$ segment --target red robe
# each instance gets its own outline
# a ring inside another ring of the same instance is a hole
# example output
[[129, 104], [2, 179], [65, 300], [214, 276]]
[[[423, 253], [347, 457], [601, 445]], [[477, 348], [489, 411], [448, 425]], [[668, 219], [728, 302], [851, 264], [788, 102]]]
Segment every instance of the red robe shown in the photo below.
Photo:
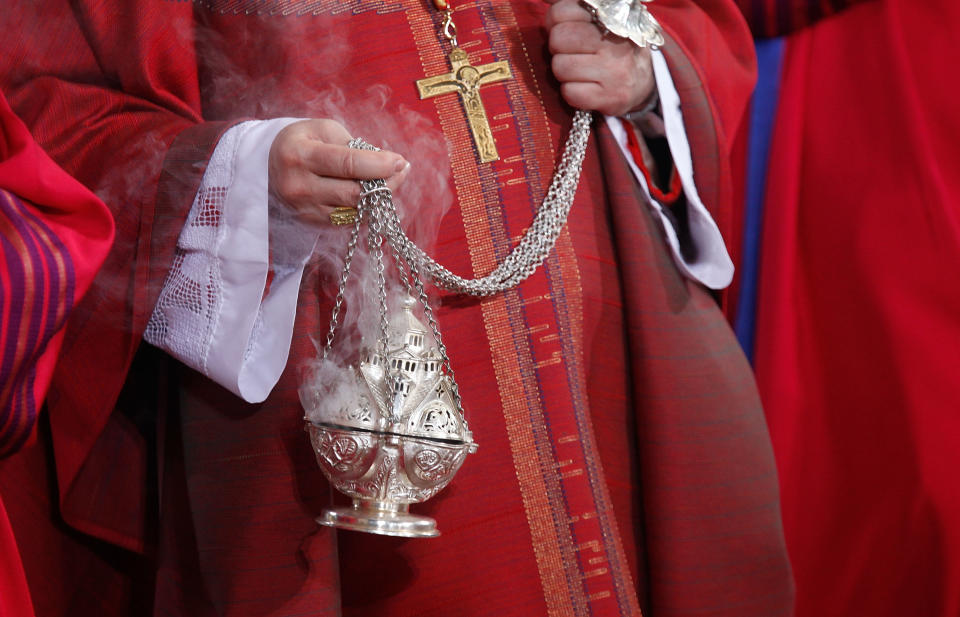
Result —
[[943, 617], [960, 615], [960, 485], [956, 478], [960, 432], [960, 284], [960, 130], [957, 32], [960, 27], [960, 6], [954, 0], [878, 0], [862, 3], [787, 38], [768, 175], [758, 305], [755, 366], [770, 425], [784, 496], [784, 522], [798, 589], [797, 613], [800, 617], [917, 615]]
[[[63, 327], [70, 312], [89, 286], [95, 272], [106, 255], [113, 236], [113, 222], [105, 206], [87, 190], [56, 166], [34, 141], [24, 124], [13, 114], [4, 96], [0, 93], [0, 325], [0, 460], [12, 455], [34, 440], [38, 414], [47, 390], [63, 338]], [[0, 498], [0, 617], [25, 617], [34, 614], [17, 545]]]
[[[304, 435], [297, 396], [297, 361], [315, 354], [310, 338], [327, 324], [334, 280], [311, 269], [302, 284], [289, 368], [265, 404], [248, 406], [203, 377], [159, 359], [174, 380], [158, 388], [150, 350], [133, 359], [207, 158], [224, 128], [244, 117], [337, 116], [355, 133], [447, 175], [456, 203], [440, 224], [437, 259], [459, 272], [486, 273], [523, 230], [544, 194], [571, 118], [548, 71], [540, 2], [464, 2], [456, 13], [461, 43], [474, 62], [508, 59], [515, 78], [481, 90], [502, 159], [478, 165], [461, 106], [455, 95], [420, 102], [413, 81], [449, 70], [437, 14], [420, 1], [218, 2], [78, 2], [72, 11], [21, 6], [12, 11], [17, 31], [33, 32], [46, 23], [57, 38], [14, 47], [12, 65], [1, 71], [43, 143], [114, 206], [121, 235], [70, 351], [75, 372], [57, 374], [59, 401], [84, 408], [86, 423], [65, 434], [56, 420], [67, 408], [50, 404], [61, 513], [73, 528], [148, 556], [156, 564], [154, 608], [158, 615], [228, 615], [615, 615], [760, 615], [787, 614], [792, 600], [789, 570], [782, 547], [776, 483], [766, 430], [751, 374], [710, 293], [679, 275], [618, 148], [601, 129], [591, 141], [571, 221], [545, 265], [518, 289], [486, 301], [445, 297], [437, 313], [479, 448], [447, 490], [417, 510], [436, 517], [444, 535], [434, 540], [401, 540], [318, 529], [312, 520], [331, 499]], [[671, 39], [665, 50], [682, 99], [700, 194], [724, 224], [731, 190], [726, 142], [739, 123], [754, 72], [748, 34], [734, 6], [725, 1], [658, 0], [653, 7]], [[146, 596], [119, 584], [105, 595], [68, 582], [73, 614], [117, 614]], [[144, 401], [161, 404], [159, 458], [154, 460], [141, 437]], [[83, 554], [84, 565], [112, 581], [118, 576], [109, 559]], [[63, 596], [50, 593], [38, 613], [61, 614], [68, 608]], [[421, 182], [414, 173], [397, 200], [413, 200]], [[427, 164], [422, 158], [446, 138], [449, 150]], [[26, 569], [39, 577], [50, 561], [39, 555]], [[64, 551], [86, 550], [74, 539], [53, 541]], [[159, 496], [143, 481], [159, 469]], [[84, 118], [84, 128], [63, 124], [63, 117]], [[89, 364], [94, 348], [106, 362]]]

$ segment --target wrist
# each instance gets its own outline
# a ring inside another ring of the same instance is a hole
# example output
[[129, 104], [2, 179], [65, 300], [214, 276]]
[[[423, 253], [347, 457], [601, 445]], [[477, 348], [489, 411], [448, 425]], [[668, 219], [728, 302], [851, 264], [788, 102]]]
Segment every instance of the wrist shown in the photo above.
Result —
[[627, 121], [646, 138], [651, 139], [664, 138], [666, 134], [665, 125], [663, 119], [662, 107], [658, 91], [655, 87], [647, 101], [636, 109], [623, 115], [622, 118]]
[[637, 126], [642, 118], [648, 114], [653, 113], [660, 115], [659, 111], [660, 105], [660, 100], [657, 88], [655, 86], [648, 97], [639, 105], [634, 109], [621, 116]]

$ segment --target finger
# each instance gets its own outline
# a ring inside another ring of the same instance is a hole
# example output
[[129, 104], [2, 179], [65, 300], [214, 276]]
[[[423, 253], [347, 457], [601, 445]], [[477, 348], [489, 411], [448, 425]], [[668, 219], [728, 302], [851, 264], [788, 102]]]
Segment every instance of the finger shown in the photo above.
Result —
[[[326, 225], [330, 223], [330, 212], [336, 207], [356, 207], [360, 200], [361, 188], [358, 182], [354, 180], [333, 179], [328, 177], [314, 176], [307, 180], [299, 191], [295, 203], [291, 204], [298, 219], [312, 225]], [[409, 174], [410, 165], [406, 164], [403, 170], [387, 179], [386, 184], [393, 191], [400, 187]]]
[[303, 223], [316, 227], [321, 227], [330, 226], [332, 222], [330, 216], [334, 209], [333, 207], [325, 206], [318, 206], [301, 210], [296, 213], [297, 220]]
[[[359, 203], [362, 188], [357, 180], [342, 179], [325, 176], [317, 176], [309, 175], [302, 180], [304, 182], [299, 199], [302, 204], [316, 204], [333, 207], [349, 206], [354, 207]], [[402, 170], [387, 177], [386, 184], [392, 191], [401, 185], [409, 173], [410, 165], [406, 162]]]
[[549, 31], [559, 23], [575, 21], [576, 22], [592, 22], [593, 18], [592, 14], [580, 4], [578, 0], [559, 0], [549, 8], [545, 17], [545, 26]]
[[558, 24], [550, 30], [549, 39], [549, 49], [552, 54], [590, 54], [598, 52], [603, 41], [603, 35], [593, 24], [585, 22], [564, 22]]
[[570, 82], [561, 84], [561, 94], [564, 100], [574, 108], [593, 111], [600, 111], [606, 114], [607, 104], [607, 99], [605, 91], [599, 84], [590, 82]]
[[552, 56], [551, 63], [551, 69], [557, 79], [562, 82], [587, 82], [604, 83], [607, 72], [606, 67], [598, 61], [597, 56], [590, 54], [561, 54]]
[[591, 111], [596, 111], [609, 116], [621, 116], [635, 107], [632, 97], [625, 95], [621, 89], [615, 89], [605, 88], [600, 84], [586, 82], [569, 82], [561, 85], [561, 94], [566, 102], [576, 108]]
[[352, 139], [351, 135], [342, 124], [336, 121], [328, 119], [310, 119], [292, 126], [301, 131], [305, 137], [327, 143], [339, 145], [347, 145]]
[[401, 171], [407, 163], [399, 154], [386, 151], [359, 150], [345, 146], [312, 141], [304, 145], [302, 155], [306, 168], [315, 175], [352, 180], [388, 178]]
[[356, 181], [317, 176], [309, 173], [301, 172], [284, 179], [277, 188], [277, 194], [292, 210], [299, 213], [309, 211], [319, 206], [333, 207], [344, 206], [356, 206], [360, 196], [360, 186]]
[[[310, 196], [309, 203], [315, 206], [341, 207], [343, 206], [356, 207], [360, 199], [361, 187], [357, 181], [325, 177], [313, 176], [306, 180]], [[304, 210], [313, 209], [305, 203]]]
[[401, 171], [386, 180], [387, 187], [391, 189], [391, 191], [396, 191], [403, 183], [407, 178], [410, 172], [411, 167], [408, 161]]

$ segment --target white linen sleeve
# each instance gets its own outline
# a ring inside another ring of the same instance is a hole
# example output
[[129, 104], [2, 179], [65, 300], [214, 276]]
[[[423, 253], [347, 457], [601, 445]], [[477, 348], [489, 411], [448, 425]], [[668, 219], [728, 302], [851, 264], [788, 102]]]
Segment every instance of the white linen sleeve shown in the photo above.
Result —
[[655, 49], [652, 53], [653, 70], [660, 99], [666, 133], [666, 137], [687, 201], [688, 224], [691, 238], [695, 246], [692, 256], [684, 256], [674, 225], [662, 206], [652, 198], [643, 174], [637, 166], [628, 150], [626, 133], [618, 118], [606, 116], [606, 121], [638, 181], [662, 224], [667, 242], [678, 268], [686, 275], [712, 289], [723, 289], [732, 282], [734, 268], [718, 226], [703, 203], [696, 189], [691, 151], [685, 130], [679, 96], [662, 52]]
[[[275, 135], [297, 119], [281, 119], [245, 122], [231, 128], [221, 138], [209, 162], [186, 223], [179, 237], [175, 258], [143, 337], [146, 341], [162, 349], [250, 403], [264, 400], [277, 382], [287, 362], [300, 283], [306, 262], [313, 250], [319, 233], [293, 221], [282, 207], [271, 205], [268, 193], [268, 154]], [[273, 280], [267, 289], [268, 273], [273, 271]]]

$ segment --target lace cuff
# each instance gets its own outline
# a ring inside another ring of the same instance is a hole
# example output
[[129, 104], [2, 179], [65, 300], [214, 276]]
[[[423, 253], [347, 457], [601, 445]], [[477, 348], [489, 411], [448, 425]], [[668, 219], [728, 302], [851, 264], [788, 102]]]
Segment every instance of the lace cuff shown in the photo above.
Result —
[[[224, 133], [208, 165], [187, 220], [179, 238], [174, 261], [143, 337], [147, 340], [251, 403], [266, 399], [286, 365], [303, 268], [316, 243], [317, 231], [293, 223], [281, 208], [269, 207], [267, 162], [270, 146], [278, 132], [297, 119], [243, 122]], [[264, 294], [270, 270], [274, 275], [268, 293]]]

